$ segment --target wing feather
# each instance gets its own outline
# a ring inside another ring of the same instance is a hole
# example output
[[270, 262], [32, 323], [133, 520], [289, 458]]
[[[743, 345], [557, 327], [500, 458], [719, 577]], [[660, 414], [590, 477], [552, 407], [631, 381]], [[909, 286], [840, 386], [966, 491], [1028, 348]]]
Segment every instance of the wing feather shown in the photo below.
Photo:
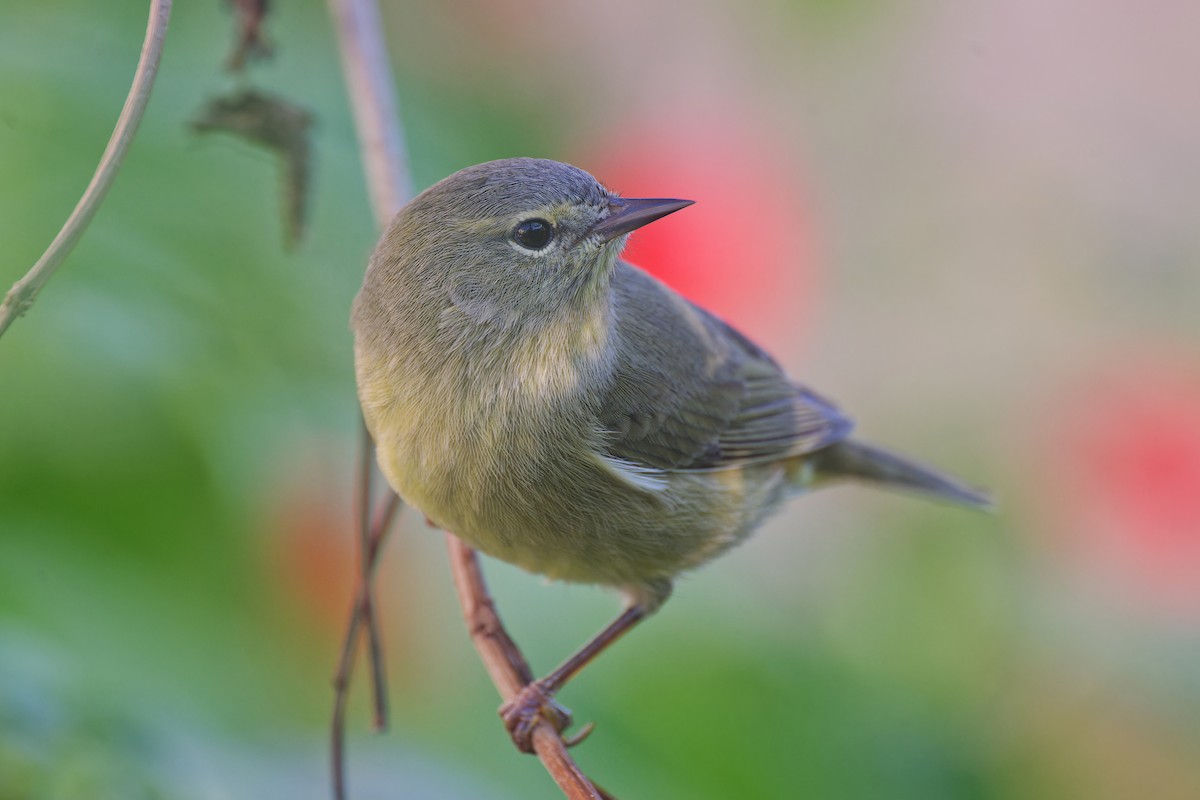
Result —
[[607, 455], [635, 465], [662, 470], [713, 470], [812, 452], [846, 437], [853, 425], [831, 402], [790, 381], [773, 359], [745, 336], [705, 310], [695, 306], [643, 271], [621, 262], [614, 277], [614, 305], [620, 336], [615, 377], [601, 408], [600, 421], [608, 436]]

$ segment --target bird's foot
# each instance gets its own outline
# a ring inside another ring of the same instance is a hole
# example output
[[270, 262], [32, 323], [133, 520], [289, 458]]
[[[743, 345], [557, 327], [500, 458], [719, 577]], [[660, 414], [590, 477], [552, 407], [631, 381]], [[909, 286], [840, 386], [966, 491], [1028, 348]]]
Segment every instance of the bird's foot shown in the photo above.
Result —
[[[572, 722], [571, 712], [553, 699], [553, 692], [545, 688], [539, 680], [527, 685], [510, 701], [501, 706], [499, 713], [514, 743], [519, 750], [526, 753], [533, 753], [533, 732], [540, 720], [547, 720], [560, 735]], [[564, 738], [564, 743], [569, 747], [579, 743], [589, 735], [594, 726], [589, 723], [574, 736]]]

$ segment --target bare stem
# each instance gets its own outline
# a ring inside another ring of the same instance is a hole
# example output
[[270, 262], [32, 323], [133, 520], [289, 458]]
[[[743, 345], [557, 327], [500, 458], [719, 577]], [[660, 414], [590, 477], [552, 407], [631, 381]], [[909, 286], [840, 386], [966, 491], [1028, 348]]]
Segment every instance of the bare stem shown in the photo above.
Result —
[[378, 617], [375, 610], [372, 581], [381, 543], [386, 534], [399, 503], [399, 497], [390, 492], [376, 529], [372, 531], [369, 515], [372, 506], [373, 448], [369, 432], [363, 423], [360, 449], [361, 453], [359, 510], [360, 552], [359, 589], [357, 610], [366, 623], [374, 713], [373, 726], [377, 732], [384, 730], [387, 724], [386, 682]]
[[[370, 528], [370, 532], [362, 544], [363, 548], [361, 563], [365, 573], [360, 571], [353, 605], [345, 633], [342, 651], [333, 681], [335, 699], [331, 725], [331, 767], [334, 798], [338, 800], [345, 798], [345, 716], [349, 687], [361, 624], [367, 623], [375, 698], [375, 725], [380, 729], [386, 722], [386, 705], [382, 702], [384, 673], [379, 652], [378, 621], [370, 610], [371, 596], [371, 580], [383, 542], [400, 506], [399, 497], [392, 492], [388, 497]], [[365, 514], [370, 507], [370, 499], [360, 497], [359, 514]], [[370, 447], [368, 442], [362, 446], [369, 456]], [[369, 481], [363, 480], [364, 485], [369, 486]]]
[[76, 245], [97, 211], [119, 170], [145, 111], [151, 92], [161, 56], [171, 8], [172, 0], [151, 0], [146, 34], [133, 81], [115, 128], [90, 183], [73, 211], [52, 243], [28, 273], [14, 284], [0, 305], [0, 336], [4, 333], [14, 320], [23, 314], [32, 306], [37, 294]]
[[[473, 642], [481, 658], [504, 702], [510, 702], [532, 679], [532, 673], [526, 661], [503, 627], [479, 567], [475, 552], [447, 531], [446, 536], [452, 571], [466, 623]], [[572, 800], [602, 800], [606, 796], [593, 785], [567, 752], [567, 746], [554, 726], [544, 718], [539, 720], [533, 732], [533, 750], [566, 796]]]

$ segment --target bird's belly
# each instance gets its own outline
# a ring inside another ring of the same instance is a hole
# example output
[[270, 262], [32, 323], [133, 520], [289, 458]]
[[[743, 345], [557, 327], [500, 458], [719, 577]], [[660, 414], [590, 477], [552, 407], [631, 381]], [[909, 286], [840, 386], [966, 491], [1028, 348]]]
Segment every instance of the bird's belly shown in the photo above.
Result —
[[657, 491], [641, 490], [611, 475], [598, 460], [588, 457], [584, 444], [518, 454], [510, 441], [504, 459], [480, 458], [474, 448], [417, 436], [407, 446], [400, 443], [388, 450], [384, 471], [403, 498], [437, 524], [484, 553], [554, 579], [626, 587], [661, 581], [706, 562], [743, 539], [782, 498], [782, 469], [778, 467], [706, 473], [671, 473]]
[[666, 473], [658, 488], [637, 487], [607, 467], [597, 456], [599, 444], [592, 420], [565, 420], [549, 407], [528, 401], [512, 407], [474, 403], [428, 401], [445, 384], [412, 375], [386, 382], [387, 392], [374, 393], [360, 382], [360, 398], [376, 445], [381, 470], [404, 501], [484, 553], [556, 579], [620, 586], [642, 585], [664, 579], [709, 560], [746, 536], [782, 497], [782, 467], [771, 466], [703, 473]]
[[469, 455], [461, 456], [444, 449], [435, 461], [397, 447], [386, 473], [403, 498], [435, 523], [484, 553], [536, 573], [563, 580], [619, 584], [630, 578], [629, 566], [615, 568], [612, 550], [620, 541], [635, 537], [638, 525], [630, 513], [641, 503], [608, 495], [596, 486], [604, 476], [581, 461], [565, 457], [547, 458], [505, 457], [503, 464], [478, 462]]
[[585, 509], [595, 508], [600, 471], [588, 462], [589, 444], [582, 432], [557, 428], [551, 436], [539, 422], [519, 413], [489, 414], [476, 409], [468, 414], [456, 414], [444, 407], [423, 403], [421, 413], [391, 414], [371, 420], [381, 469], [391, 485], [409, 505], [482, 552], [539, 573], [571, 580], [604, 582], [603, 558], [590, 558], [595, 543], [605, 537], [586, 523], [593, 517]]

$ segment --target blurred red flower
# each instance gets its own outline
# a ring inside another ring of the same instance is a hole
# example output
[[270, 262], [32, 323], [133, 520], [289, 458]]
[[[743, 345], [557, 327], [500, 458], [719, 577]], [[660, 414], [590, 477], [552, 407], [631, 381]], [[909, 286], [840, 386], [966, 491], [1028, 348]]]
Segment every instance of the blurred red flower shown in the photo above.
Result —
[[340, 482], [315, 459], [286, 474], [283, 484], [270, 495], [265, 509], [266, 557], [271, 585], [281, 592], [287, 607], [308, 626], [334, 634], [344, 627], [356, 571], [356, 534], [350, 505], [346, 495], [339, 494]]
[[632, 237], [624, 257], [652, 273], [695, 302], [711, 310], [770, 347], [796, 342], [813, 306], [815, 271], [810, 215], [788, 149], [768, 137], [739, 110], [723, 108], [714, 100], [701, 121], [663, 112], [651, 118], [621, 121], [577, 162], [612, 189], [630, 197], [675, 197], [695, 200], [697, 204], [637, 232]]
[[[288, 609], [310, 629], [340, 636], [345, 626], [357, 580], [359, 553], [353, 494], [348, 489], [349, 479], [337, 471], [350, 469], [332, 461], [326, 454], [345, 448], [323, 442], [311, 442], [279, 467], [276, 488], [265, 493], [261, 526], [264, 537], [264, 563], [271, 586], [280, 593]], [[409, 542], [403, 537], [392, 535], [383, 547], [379, 572], [387, 577], [375, 579], [377, 601], [387, 608], [388, 628], [404, 627], [415, 586], [406, 558], [396, 556], [396, 550], [403, 552]], [[383, 498], [376, 496], [377, 509]]]
[[1045, 485], [1050, 488], [1049, 499], [1065, 525], [1074, 549], [1082, 547], [1099, 561], [1106, 575], [1123, 575], [1138, 593], [1157, 602], [1200, 611], [1200, 368], [1195, 361], [1154, 356], [1127, 358], [1069, 390], [1063, 398], [1057, 422], [1058, 457], [1050, 461]]

